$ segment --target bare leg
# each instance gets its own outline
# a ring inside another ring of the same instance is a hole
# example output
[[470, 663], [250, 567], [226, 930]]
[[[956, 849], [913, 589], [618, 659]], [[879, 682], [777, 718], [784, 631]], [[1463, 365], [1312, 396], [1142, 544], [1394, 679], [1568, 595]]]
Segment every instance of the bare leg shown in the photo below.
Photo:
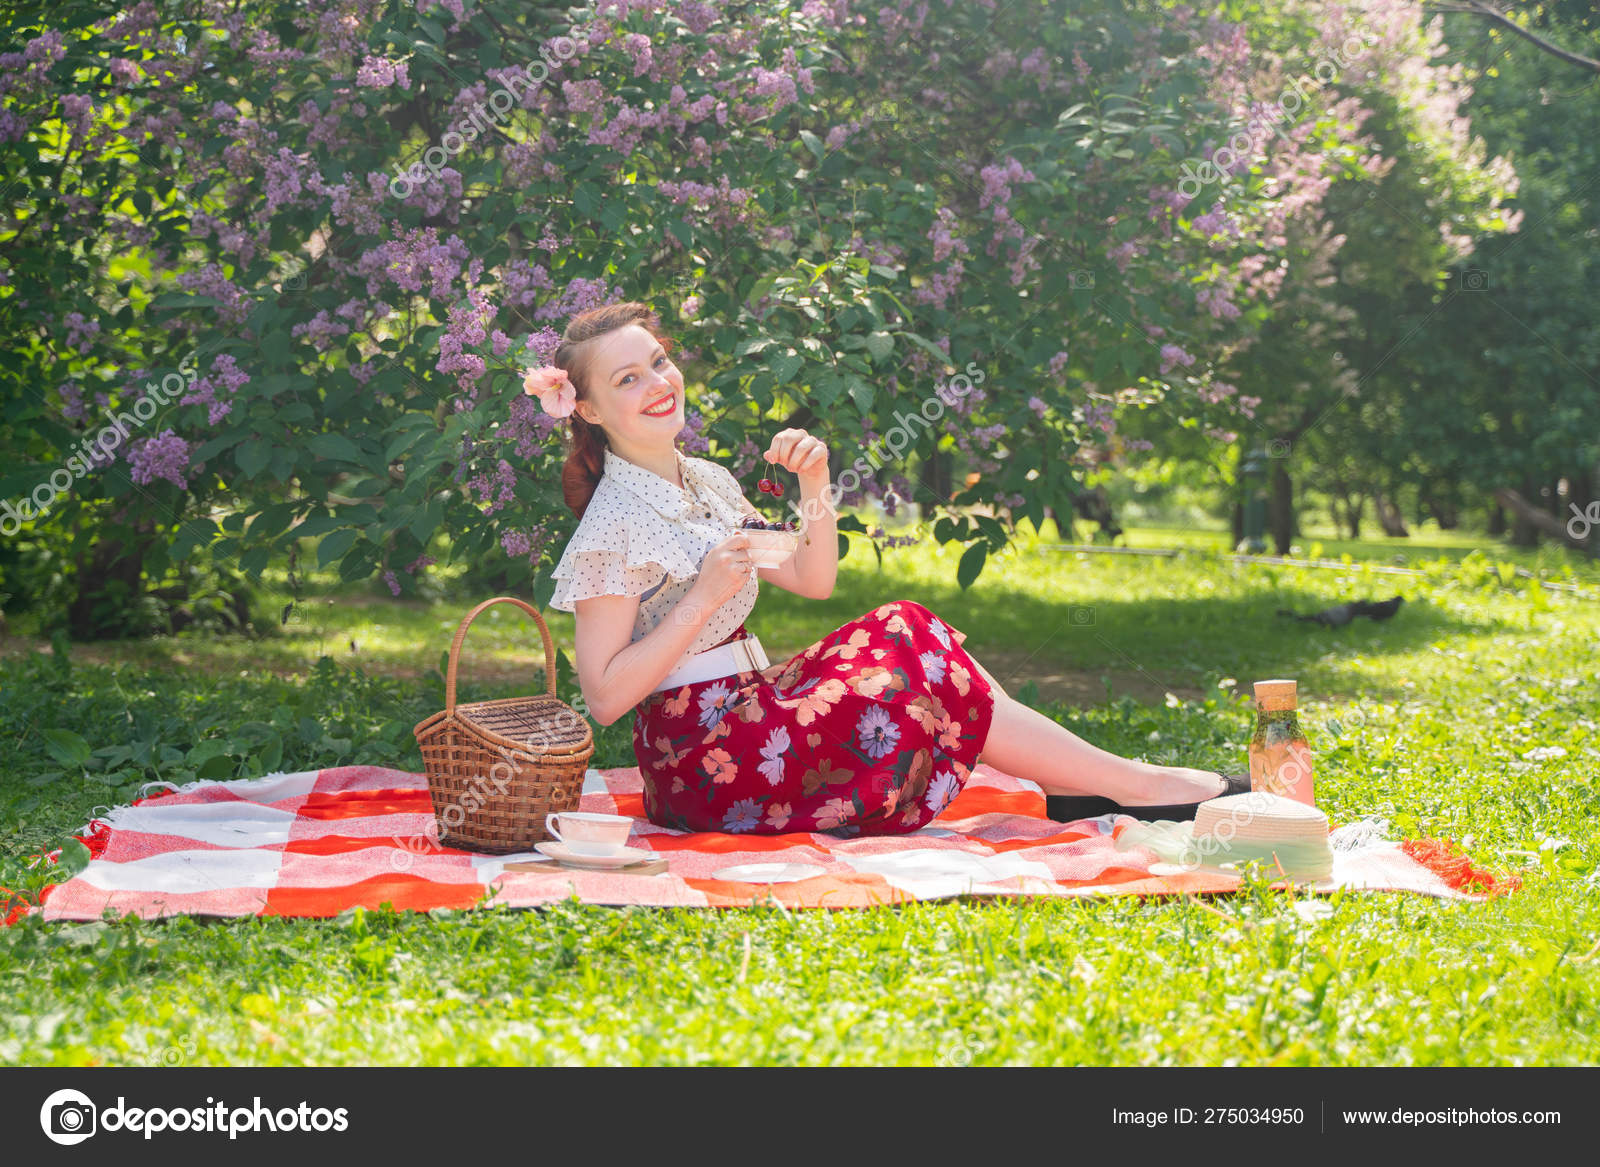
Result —
[[1012, 699], [994, 682], [994, 716], [979, 760], [1006, 773], [1037, 782], [1048, 794], [1100, 795], [1125, 806], [1155, 805], [1196, 802], [1220, 795], [1227, 788], [1219, 773], [1179, 767], [1165, 767], [1127, 759], [1090, 744], [1042, 714]]

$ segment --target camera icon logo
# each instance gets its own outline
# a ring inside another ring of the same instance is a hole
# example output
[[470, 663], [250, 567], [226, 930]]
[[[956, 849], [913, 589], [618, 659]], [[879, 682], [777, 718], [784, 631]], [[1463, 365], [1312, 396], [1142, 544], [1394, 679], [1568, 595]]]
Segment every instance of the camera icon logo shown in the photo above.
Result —
[[1489, 286], [1489, 273], [1483, 269], [1473, 267], [1463, 269], [1461, 283], [1462, 289], [1468, 291], [1480, 291], [1487, 290]]
[[1094, 606], [1077, 605], [1070, 607], [1068, 616], [1070, 625], [1081, 627], [1093, 626], [1096, 622], [1096, 615]]
[[83, 1092], [71, 1089], [61, 1089], [50, 1094], [43, 1103], [40, 1114], [41, 1127], [48, 1138], [60, 1145], [75, 1145], [94, 1135], [97, 1129], [97, 1107]]
[[1072, 270], [1068, 274], [1068, 285], [1070, 289], [1095, 289], [1095, 279], [1093, 270]]

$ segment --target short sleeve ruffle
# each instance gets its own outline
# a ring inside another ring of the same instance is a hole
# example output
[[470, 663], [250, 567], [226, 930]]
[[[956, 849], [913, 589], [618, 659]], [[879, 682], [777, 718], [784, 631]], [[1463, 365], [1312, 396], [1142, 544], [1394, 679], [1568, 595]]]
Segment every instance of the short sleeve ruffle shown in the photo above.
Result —
[[656, 588], [668, 577], [684, 578], [697, 574], [698, 567], [660, 517], [617, 496], [615, 492], [598, 490], [551, 576], [557, 582], [548, 606], [557, 610], [574, 612], [577, 601], [604, 595], [639, 596]]
[[571, 554], [564, 561], [571, 574], [569, 578], [557, 578], [557, 585], [548, 606], [559, 610], [573, 612], [577, 601], [603, 595], [641, 595], [660, 582], [665, 574], [664, 568], [654, 563], [629, 565], [621, 552], [604, 549], [593, 549]]

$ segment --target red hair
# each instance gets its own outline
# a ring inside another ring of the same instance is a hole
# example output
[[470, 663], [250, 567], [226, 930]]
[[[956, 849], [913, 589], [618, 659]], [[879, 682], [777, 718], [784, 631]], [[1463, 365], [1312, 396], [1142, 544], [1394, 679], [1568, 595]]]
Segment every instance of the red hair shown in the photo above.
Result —
[[[663, 334], [657, 311], [642, 302], [630, 301], [594, 308], [577, 314], [568, 322], [550, 363], [566, 371], [580, 402], [589, 398], [586, 378], [597, 347], [586, 343], [628, 325], [640, 324], [671, 354], [672, 340]], [[568, 452], [562, 472], [562, 491], [567, 506], [581, 519], [603, 474], [605, 452], [608, 447], [604, 429], [583, 419], [576, 410], [569, 415], [570, 435], [566, 443]]]

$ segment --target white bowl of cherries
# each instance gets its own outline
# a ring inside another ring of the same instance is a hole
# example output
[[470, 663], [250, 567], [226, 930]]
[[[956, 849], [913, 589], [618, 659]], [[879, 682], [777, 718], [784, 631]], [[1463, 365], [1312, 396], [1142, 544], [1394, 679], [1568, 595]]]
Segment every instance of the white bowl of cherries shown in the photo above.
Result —
[[780, 566], [790, 558], [798, 548], [799, 538], [795, 525], [790, 521], [779, 522], [767, 520], [755, 515], [748, 515], [740, 523], [740, 531], [747, 536], [752, 560], [758, 568], [772, 568]]

